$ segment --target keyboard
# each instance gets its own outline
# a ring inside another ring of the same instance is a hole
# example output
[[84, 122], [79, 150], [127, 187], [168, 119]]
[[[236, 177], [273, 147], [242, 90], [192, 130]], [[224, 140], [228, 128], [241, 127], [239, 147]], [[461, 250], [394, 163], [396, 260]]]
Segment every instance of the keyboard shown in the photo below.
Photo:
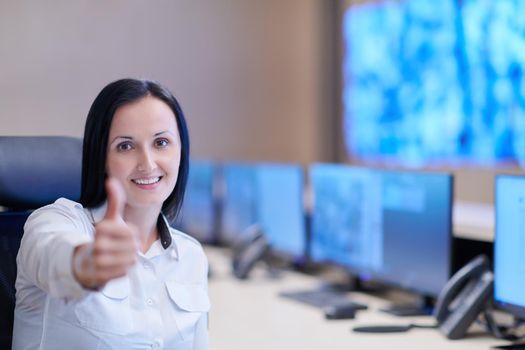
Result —
[[315, 307], [322, 308], [333, 305], [353, 305], [358, 310], [362, 310], [367, 309], [367, 305], [365, 304], [354, 302], [348, 297], [348, 293], [335, 290], [327, 290], [322, 289], [318, 290], [295, 291], [291, 292], [283, 292], [279, 293], [280, 296], [286, 298], [307, 304]]

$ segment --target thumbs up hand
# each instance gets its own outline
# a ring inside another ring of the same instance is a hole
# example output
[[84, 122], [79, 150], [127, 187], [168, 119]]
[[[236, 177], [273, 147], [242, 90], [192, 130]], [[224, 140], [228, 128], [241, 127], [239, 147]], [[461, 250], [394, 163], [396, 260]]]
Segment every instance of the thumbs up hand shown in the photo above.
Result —
[[110, 178], [106, 181], [107, 203], [107, 209], [105, 217], [95, 226], [95, 234], [93, 242], [81, 245], [75, 248], [73, 255], [73, 275], [84, 288], [95, 289], [103, 287], [108, 281], [125, 275], [130, 267], [134, 265], [138, 248], [137, 239], [137, 231], [135, 227], [126, 223], [122, 217], [126, 200], [124, 190], [118, 181]]

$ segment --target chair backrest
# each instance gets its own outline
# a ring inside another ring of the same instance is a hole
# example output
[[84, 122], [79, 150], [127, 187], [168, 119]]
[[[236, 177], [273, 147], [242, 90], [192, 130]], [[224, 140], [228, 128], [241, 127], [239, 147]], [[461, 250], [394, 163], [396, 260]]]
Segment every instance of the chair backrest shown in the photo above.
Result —
[[23, 232], [23, 226], [31, 210], [53, 202], [60, 197], [64, 197], [74, 200], [78, 200], [80, 193], [81, 165], [82, 153], [82, 140], [78, 138], [54, 136], [44, 137], [36, 137], [0, 136], [0, 208], [0, 272], [0, 349], [11, 349], [13, 317], [15, 299], [16, 258]]

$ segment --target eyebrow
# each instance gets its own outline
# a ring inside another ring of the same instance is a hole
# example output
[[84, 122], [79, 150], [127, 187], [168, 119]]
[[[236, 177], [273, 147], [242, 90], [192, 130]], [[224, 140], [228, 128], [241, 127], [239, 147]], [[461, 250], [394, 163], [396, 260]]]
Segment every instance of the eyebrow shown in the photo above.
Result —
[[[109, 143], [112, 144], [116, 141], [116, 140], [120, 138], [128, 140], [133, 140], [133, 137], [129, 136], [117, 136]], [[159, 132], [158, 132], [154, 134], [154, 137], [156, 137], [166, 133], [172, 134], [174, 136], [172, 132], [168, 130], [163, 131]]]
[[108, 144], [110, 145], [114, 143], [117, 139], [121, 138], [129, 140], [132, 140], [133, 138], [129, 136], [117, 136]]
[[166, 131], [157, 132], [159, 133], [154, 134], [154, 136], [158, 136], [165, 133], [168, 133], [173, 134], [168, 130], [164, 130]]

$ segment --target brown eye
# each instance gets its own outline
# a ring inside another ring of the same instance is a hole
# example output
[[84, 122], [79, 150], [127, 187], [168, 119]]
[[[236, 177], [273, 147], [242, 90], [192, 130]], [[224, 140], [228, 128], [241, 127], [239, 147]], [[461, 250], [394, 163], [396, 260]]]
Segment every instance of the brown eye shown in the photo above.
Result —
[[156, 147], [160, 148], [164, 148], [168, 146], [169, 142], [168, 140], [163, 138], [164, 139], [159, 139], [155, 140], [155, 143]]
[[117, 145], [117, 150], [120, 151], [127, 151], [132, 149], [132, 146], [130, 142], [124, 142]]

